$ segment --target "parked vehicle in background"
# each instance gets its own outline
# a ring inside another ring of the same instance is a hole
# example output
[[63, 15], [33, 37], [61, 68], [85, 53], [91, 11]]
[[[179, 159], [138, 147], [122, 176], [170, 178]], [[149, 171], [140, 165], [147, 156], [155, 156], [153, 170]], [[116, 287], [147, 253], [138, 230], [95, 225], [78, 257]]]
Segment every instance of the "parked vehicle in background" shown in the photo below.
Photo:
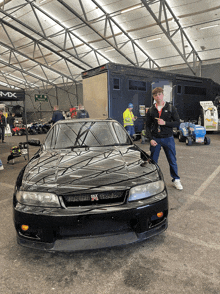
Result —
[[29, 144], [37, 146], [41, 146], [39, 150], [25, 167], [20, 172], [16, 182], [15, 192], [13, 198], [14, 223], [17, 234], [17, 240], [19, 244], [28, 247], [52, 251], [75, 251], [123, 245], [144, 240], [163, 232], [168, 227], [168, 197], [166, 187], [161, 170], [155, 162], [151, 160], [148, 154], [135, 145], [126, 131], [116, 120], [109, 120], [73, 119], [75, 120], [62, 120], [55, 123], [48, 133], [43, 145], [37, 140], [32, 139]]
[[24, 125], [23, 127], [16, 126], [13, 128], [12, 129], [12, 133], [11, 131], [13, 137], [15, 135], [21, 136], [26, 134], [26, 130]]
[[191, 122], [186, 122], [180, 124], [178, 132], [179, 141], [181, 142], [185, 142], [187, 143], [185, 144], [190, 146], [194, 143], [204, 143], [205, 145], [209, 145], [211, 141], [209, 137], [207, 136], [206, 135], [206, 128], [200, 125], [197, 125]]
[[198, 122], [199, 125], [204, 126], [206, 131], [218, 131], [219, 129], [219, 121], [218, 123], [219, 117], [218, 110], [217, 108], [212, 101], [200, 101], [200, 105], [201, 105], [200, 109], [200, 113], [199, 117]]

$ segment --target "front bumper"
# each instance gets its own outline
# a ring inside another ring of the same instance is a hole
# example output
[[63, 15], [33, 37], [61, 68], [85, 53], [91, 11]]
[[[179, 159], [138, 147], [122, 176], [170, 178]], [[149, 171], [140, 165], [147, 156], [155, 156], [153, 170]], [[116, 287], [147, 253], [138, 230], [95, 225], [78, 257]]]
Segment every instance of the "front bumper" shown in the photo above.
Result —
[[[151, 237], [159, 234], [166, 230], [168, 225], [168, 199], [167, 198], [152, 204], [145, 205], [143, 200], [141, 206], [138, 202], [117, 206], [108, 207], [100, 209], [99, 208], [90, 210], [86, 209], [80, 212], [75, 209], [54, 209], [33, 207], [17, 204], [14, 210], [14, 221], [17, 234], [17, 240], [20, 245], [33, 248], [50, 251], [76, 251], [97, 249], [116, 246], [120, 246], [137, 242], [142, 241]], [[25, 231], [20, 230], [22, 225], [28, 225], [29, 229]], [[163, 212], [163, 217], [157, 218], [157, 212]]]

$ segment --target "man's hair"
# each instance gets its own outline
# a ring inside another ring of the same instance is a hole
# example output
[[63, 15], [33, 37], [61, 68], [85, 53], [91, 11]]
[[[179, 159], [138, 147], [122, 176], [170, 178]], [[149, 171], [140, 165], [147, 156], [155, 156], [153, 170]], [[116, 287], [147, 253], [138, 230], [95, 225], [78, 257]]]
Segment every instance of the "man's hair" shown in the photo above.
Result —
[[153, 89], [152, 94], [153, 95], [155, 95], [159, 93], [163, 93], [163, 88], [159, 87], [157, 87]]

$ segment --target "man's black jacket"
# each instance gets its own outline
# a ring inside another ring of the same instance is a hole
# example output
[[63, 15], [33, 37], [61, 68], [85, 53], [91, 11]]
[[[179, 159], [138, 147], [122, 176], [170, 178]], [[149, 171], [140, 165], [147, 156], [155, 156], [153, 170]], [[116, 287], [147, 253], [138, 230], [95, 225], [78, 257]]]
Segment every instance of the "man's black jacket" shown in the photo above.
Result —
[[152, 138], [154, 137], [161, 138], [165, 138], [173, 136], [173, 127], [178, 127], [180, 123], [180, 119], [177, 111], [176, 108], [169, 103], [166, 102], [163, 108], [162, 107], [162, 112], [160, 118], [164, 120], [166, 123], [165, 125], [161, 125], [160, 128], [160, 132], [158, 132], [158, 122], [156, 118], [159, 118], [159, 114], [157, 109], [155, 105], [152, 105], [148, 111], [146, 117], [146, 124], [145, 122], [146, 130], [146, 137], [150, 140], [154, 139]]
[[64, 120], [64, 118], [62, 114], [59, 110], [55, 110], [57, 111], [54, 111], [52, 118], [51, 122], [52, 121], [54, 123], [55, 123], [60, 120]]
[[6, 120], [4, 115], [0, 115], [0, 127], [2, 128], [6, 126]]

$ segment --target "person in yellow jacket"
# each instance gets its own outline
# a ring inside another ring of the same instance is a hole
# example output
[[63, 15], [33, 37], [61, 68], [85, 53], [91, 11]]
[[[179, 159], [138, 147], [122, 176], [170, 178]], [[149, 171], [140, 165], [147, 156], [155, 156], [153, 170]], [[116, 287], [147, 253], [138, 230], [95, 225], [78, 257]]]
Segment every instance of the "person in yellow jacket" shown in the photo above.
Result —
[[134, 104], [130, 103], [129, 102], [128, 107], [123, 113], [123, 120], [124, 126], [127, 131], [131, 137], [135, 134], [134, 123], [134, 122], [136, 119], [136, 118], [133, 113], [132, 110], [133, 109], [133, 105]]

